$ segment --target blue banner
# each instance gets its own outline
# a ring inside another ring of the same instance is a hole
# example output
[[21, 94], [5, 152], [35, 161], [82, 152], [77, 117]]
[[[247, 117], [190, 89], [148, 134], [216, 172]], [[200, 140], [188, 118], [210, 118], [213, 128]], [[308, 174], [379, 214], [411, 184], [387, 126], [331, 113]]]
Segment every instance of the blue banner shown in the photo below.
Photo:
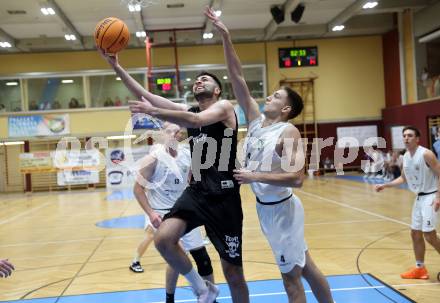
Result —
[[70, 124], [68, 113], [63, 115], [43, 115], [21, 116], [12, 116], [8, 117], [8, 137], [22, 137], [45, 136], [56, 136], [65, 135], [70, 133]]

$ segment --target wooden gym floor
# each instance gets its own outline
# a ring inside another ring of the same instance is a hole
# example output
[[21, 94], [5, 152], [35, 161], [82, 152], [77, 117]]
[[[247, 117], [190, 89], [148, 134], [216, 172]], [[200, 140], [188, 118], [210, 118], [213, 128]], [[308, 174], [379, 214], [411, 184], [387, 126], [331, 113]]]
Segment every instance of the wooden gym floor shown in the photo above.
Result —
[[[102, 228], [95, 225], [99, 221], [142, 214], [141, 209], [133, 199], [107, 199], [108, 193], [101, 190], [82, 191], [0, 195], [0, 258], [9, 258], [17, 268], [12, 277], [0, 280], [0, 302], [13, 300], [55, 297], [164, 287], [164, 262], [152, 246], [141, 260], [146, 273], [136, 275], [127, 269], [136, 247], [143, 236], [142, 229], [126, 228]], [[317, 179], [307, 179], [302, 189], [295, 191], [303, 203], [306, 215], [306, 238], [312, 256], [325, 275], [337, 275], [370, 273], [396, 289], [416, 302], [437, 302], [440, 295], [440, 284], [436, 277], [440, 269], [440, 257], [431, 247], [427, 246], [426, 264], [432, 278], [424, 281], [400, 279], [399, 274], [413, 265], [414, 261], [409, 231], [409, 226], [413, 195], [405, 189], [389, 189], [382, 193], [375, 193], [371, 184], [330, 177], [322, 177]], [[269, 247], [261, 233], [255, 210], [255, 200], [249, 186], [242, 186], [242, 196], [245, 219], [243, 256], [245, 276], [248, 281], [279, 279], [279, 274]], [[207, 247], [212, 258], [217, 283], [224, 283], [215, 249], [211, 245]], [[180, 278], [179, 285], [185, 285], [184, 279]]]

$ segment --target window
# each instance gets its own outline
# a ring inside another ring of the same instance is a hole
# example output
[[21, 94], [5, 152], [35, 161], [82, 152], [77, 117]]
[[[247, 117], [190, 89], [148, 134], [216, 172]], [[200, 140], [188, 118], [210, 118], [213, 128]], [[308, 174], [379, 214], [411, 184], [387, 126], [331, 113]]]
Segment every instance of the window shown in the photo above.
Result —
[[29, 100], [29, 110], [51, 110], [73, 108], [79, 108], [84, 107], [83, 84], [83, 77], [76, 77], [66, 76], [64, 77], [40, 78], [30, 79], [28, 80]]
[[0, 80], [0, 112], [14, 112], [22, 110], [21, 105], [21, 94], [20, 81], [17, 79], [7, 79], [5, 80]]
[[[135, 96], [133, 96], [123, 83], [120, 78], [115, 75], [101, 75], [97, 76], [89, 76], [90, 89], [91, 103], [91, 107], [127, 106], [128, 104], [128, 100], [135, 100]], [[140, 85], [144, 86], [145, 80], [145, 75], [142, 73], [133, 73], [129, 75], [131, 75]]]

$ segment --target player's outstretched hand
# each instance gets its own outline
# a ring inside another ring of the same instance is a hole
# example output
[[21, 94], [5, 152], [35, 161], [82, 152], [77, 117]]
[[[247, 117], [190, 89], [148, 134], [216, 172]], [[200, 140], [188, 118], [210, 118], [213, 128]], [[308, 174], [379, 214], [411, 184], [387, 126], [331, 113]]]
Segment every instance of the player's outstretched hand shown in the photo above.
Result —
[[385, 185], [383, 184], [377, 184], [375, 187], [375, 191], [378, 192], [383, 191], [381, 190], [385, 189]]
[[227, 28], [215, 13], [213, 9], [207, 6], [204, 13], [207, 17], [213, 24], [214, 27], [223, 35], [229, 35], [229, 32]]
[[11, 275], [13, 270], [15, 269], [13, 265], [6, 259], [2, 260], [0, 260], [0, 277], [6, 278], [10, 276]]
[[129, 108], [132, 113], [143, 113], [150, 114], [153, 110], [154, 108], [150, 102], [146, 99], [142, 97], [142, 101], [128, 101], [129, 105]]
[[98, 51], [105, 60], [113, 67], [117, 66], [119, 64], [118, 55], [116, 54], [111, 54], [104, 52], [106, 51], [98, 47]]

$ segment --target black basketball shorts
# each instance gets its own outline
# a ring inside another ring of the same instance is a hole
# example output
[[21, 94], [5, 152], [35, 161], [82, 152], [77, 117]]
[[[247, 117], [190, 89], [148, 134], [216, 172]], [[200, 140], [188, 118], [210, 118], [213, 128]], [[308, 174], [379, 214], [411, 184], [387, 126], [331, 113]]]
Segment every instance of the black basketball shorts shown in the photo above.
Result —
[[242, 240], [243, 218], [239, 189], [231, 191], [227, 191], [223, 194], [210, 194], [202, 193], [201, 191], [191, 187], [187, 187], [168, 214], [163, 218], [166, 219], [172, 217], [180, 218], [186, 221], [187, 225], [186, 233], [199, 226], [204, 225], [207, 234], [220, 256], [223, 259], [234, 265], [242, 266]]

